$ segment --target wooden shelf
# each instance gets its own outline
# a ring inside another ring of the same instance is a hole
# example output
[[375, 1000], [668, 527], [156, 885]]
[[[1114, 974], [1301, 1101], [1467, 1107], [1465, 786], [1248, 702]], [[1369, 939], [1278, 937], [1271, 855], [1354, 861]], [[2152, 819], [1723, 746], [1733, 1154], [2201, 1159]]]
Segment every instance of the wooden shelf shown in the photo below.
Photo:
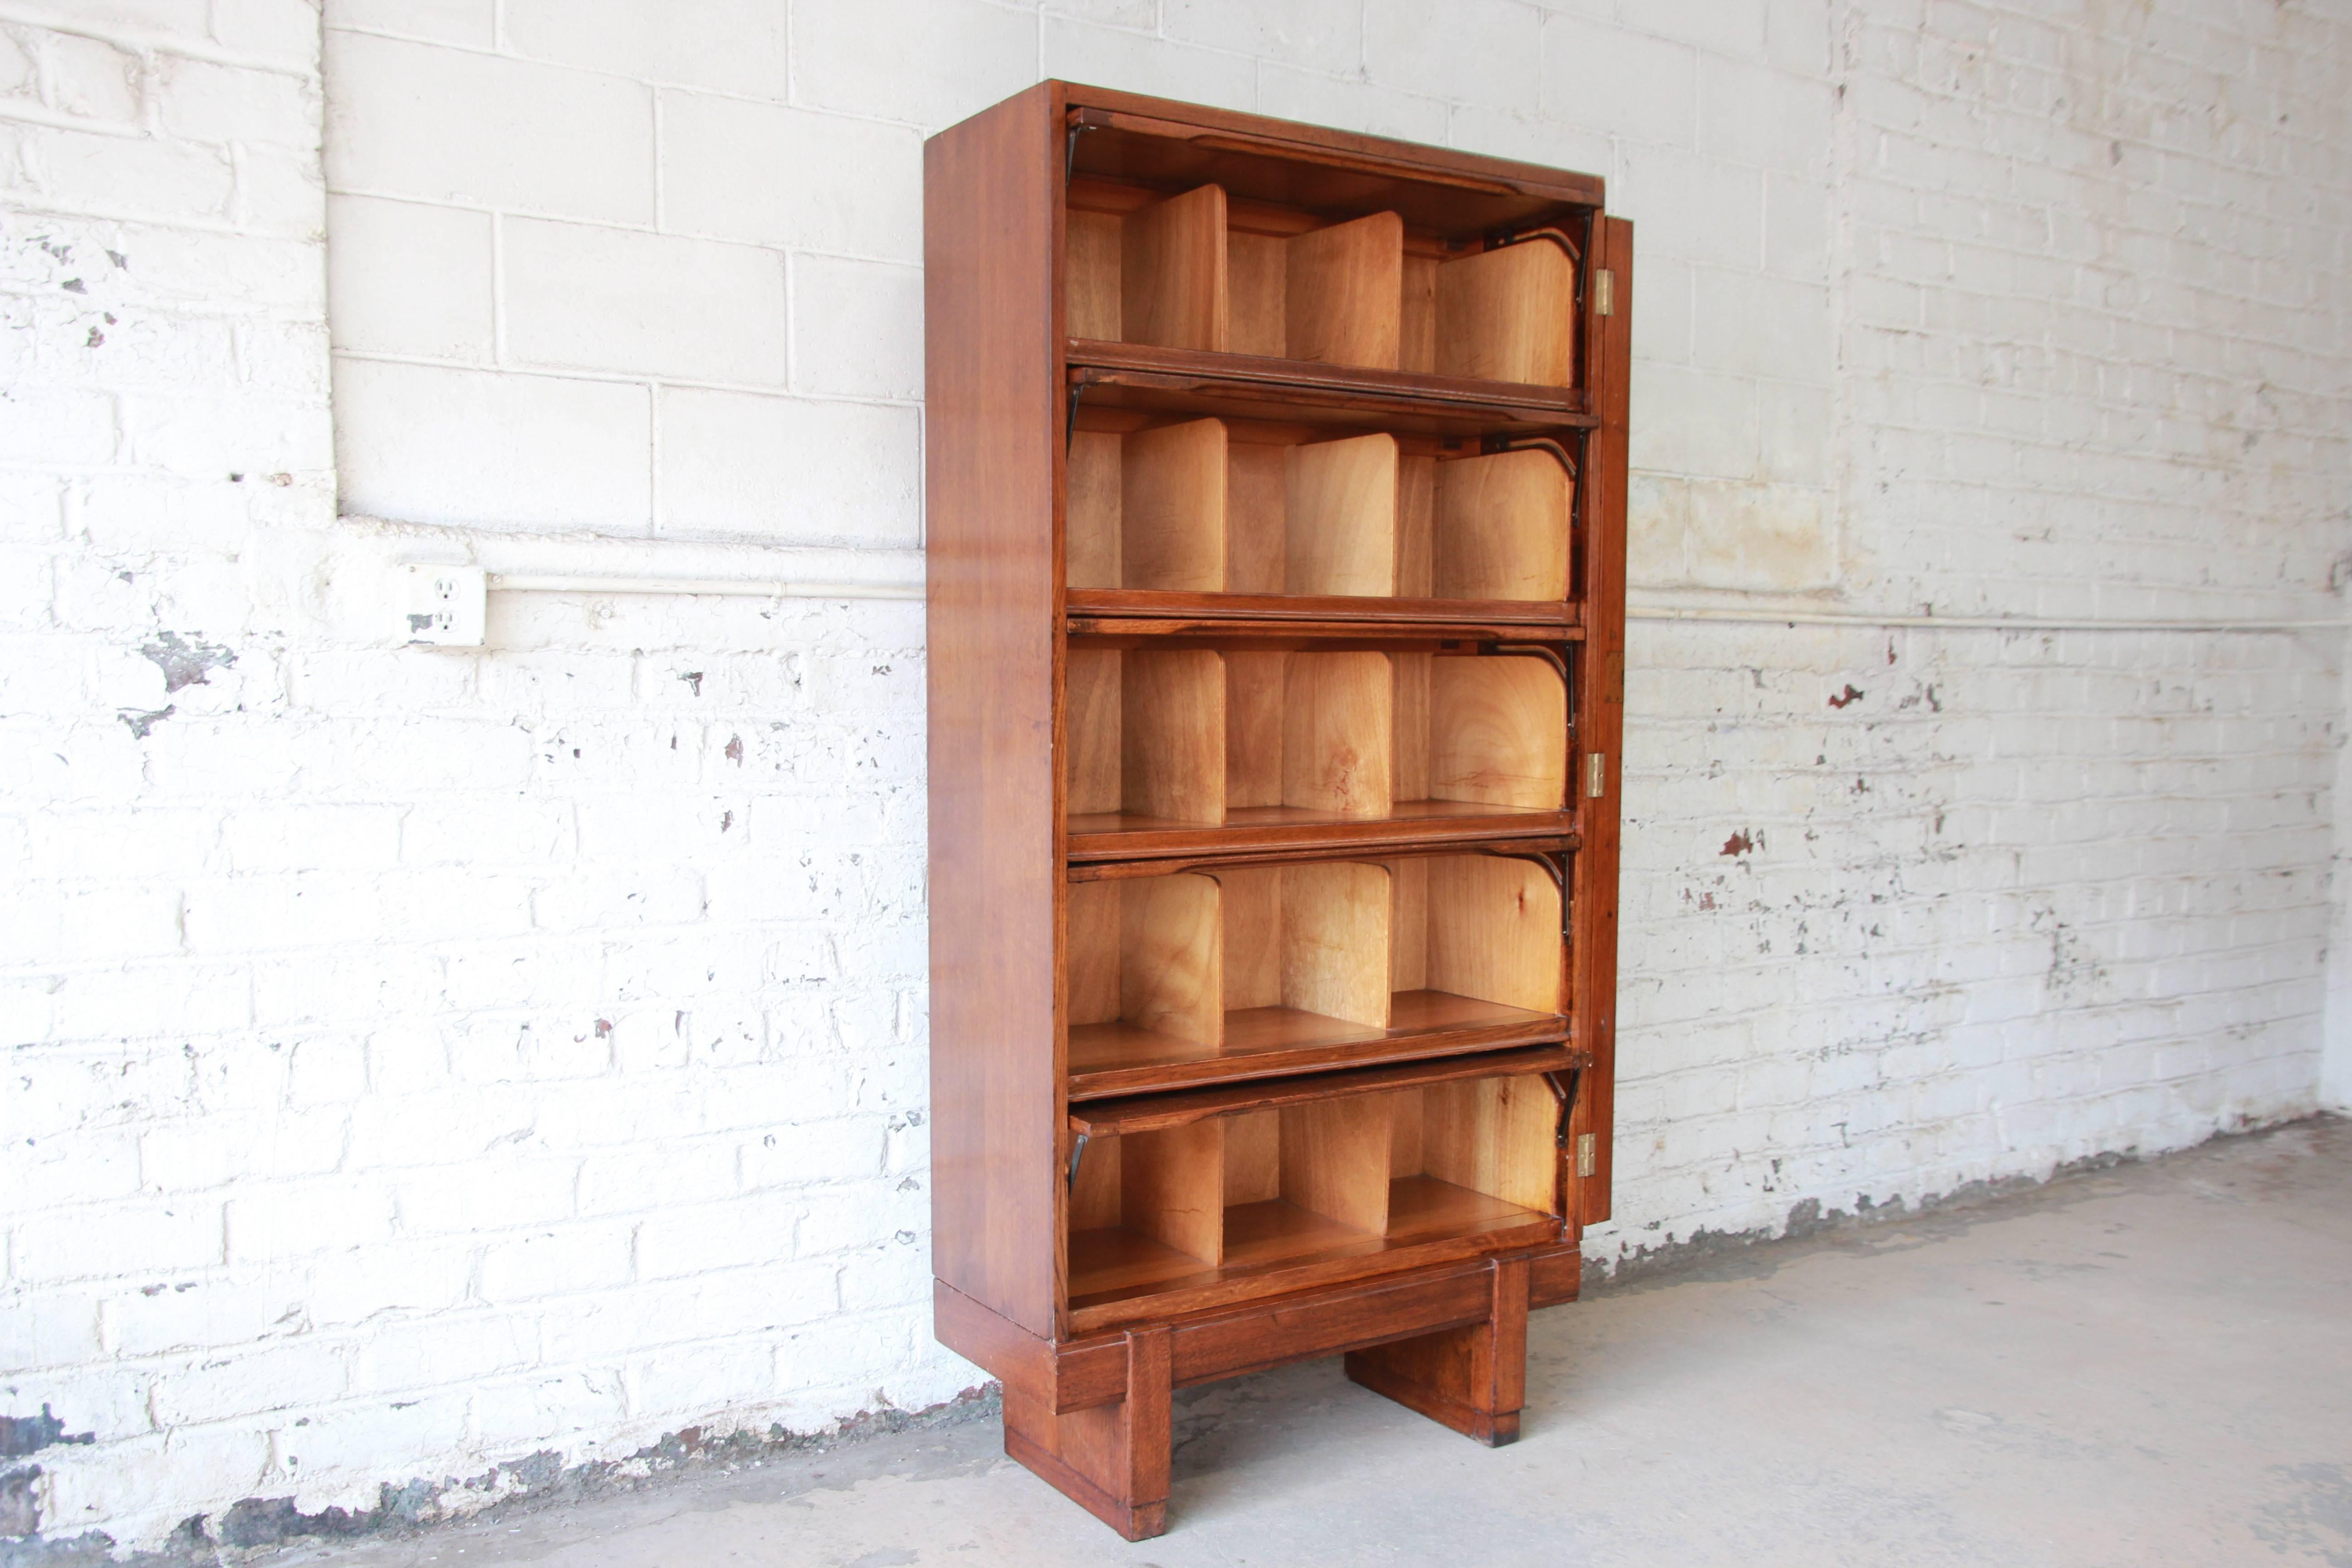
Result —
[[1189, 1087], [1238, 1082], [1297, 1073], [1492, 1050], [1565, 1037], [1570, 1031], [1570, 1018], [1428, 989], [1392, 994], [1390, 1024], [1385, 1029], [1286, 1007], [1258, 1007], [1226, 1013], [1222, 1047], [1122, 1023], [1075, 1026], [1070, 1030], [1068, 1097], [1073, 1102]]
[[1237, 1205], [1223, 1210], [1224, 1262], [1215, 1266], [1124, 1228], [1079, 1231], [1070, 1236], [1068, 1276], [1073, 1331], [1086, 1332], [1145, 1317], [1195, 1310], [1237, 1300], [1374, 1273], [1424, 1266], [1478, 1252], [1538, 1245], [1559, 1237], [1557, 1217], [1426, 1175], [1396, 1178], [1389, 1184], [1389, 1227], [1376, 1236], [1280, 1198]]
[[1110, 1100], [1088, 1101], [1069, 1114], [1072, 1131], [1089, 1137], [1155, 1131], [1214, 1116], [1365, 1093], [1375, 1093], [1479, 1078], [1561, 1072], [1589, 1065], [1590, 1053], [1566, 1045], [1549, 1046], [1414, 1060], [1364, 1070], [1311, 1073], [1160, 1093], [1130, 1093]]
[[1068, 343], [1068, 387], [1083, 404], [1148, 411], [1297, 423], [1336, 429], [1362, 429], [1463, 438], [1580, 431], [1597, 426], [1581, 391], [1199, 350], [1076, 340]]
[[1127, 620], [1276, 626], [1333, 624], [1408, 629], [1433, 637], [1516, 637], [1543, 641], [1581, 634], [1575, 607], [1561, 602], [1525, 600], [1456, 600], [1367, 595], [1297, 595], [1072, 588], [1065, 595], [1073, 635], [1111, 633]]
[[1066, 633], [1076, 646], [1115, 648], [1168, 646], [1300, 650], [1320, 647], [1407, 651], [1421, 649], [1467, 651], [1482, 645], [1559, 646], [1582, 642], [1585, 635], [1575, 606], [1559, 603], [1220, 594], [1194, 594], [1071, 588], [1066, 595]]
[[1573, 812], [1454, 801], [1394, 802], [1387, 816], [1369, 818], [1294, 806], [1228, 807], [1222, 824], [1192, 823], [1139, 814], [1095, 812], [1066, 820], [1067, 855], [1074, 862], [1288, 849], [1314, 849], [1369, 856], [1424, 846], [1517, 837], [1546, 837], [1573, 832]]

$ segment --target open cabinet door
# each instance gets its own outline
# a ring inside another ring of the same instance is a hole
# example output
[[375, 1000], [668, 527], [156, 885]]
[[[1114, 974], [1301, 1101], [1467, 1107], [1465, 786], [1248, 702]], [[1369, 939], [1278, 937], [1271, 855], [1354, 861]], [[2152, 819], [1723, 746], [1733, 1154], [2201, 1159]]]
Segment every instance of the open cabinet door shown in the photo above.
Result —
[[1591, 1052], [1591, 1065], [1582, 1075], [1570, 1122], [1568, 1152], [1575, 1222], [1585, 1226], [1611, 1215], [1619, 868], [1622, 777], [1625, 572], [1630, 331], [1633, 293], [1633, 224], [1603, 216], [1594, 226], [1586, 374], [1601, 424], [1588, 438], [1584, 503], [1588, 509], [1580, 563], [1589, 631], [1578, 675], [1577, 734], [1583, 755], [1576, 781], [1582, 819], [1582, 848], [1576, 858], [1570, 960], [1575, 969], [1572, 994], [1593, 1001], [1579, 1010], [1580, 1042]]

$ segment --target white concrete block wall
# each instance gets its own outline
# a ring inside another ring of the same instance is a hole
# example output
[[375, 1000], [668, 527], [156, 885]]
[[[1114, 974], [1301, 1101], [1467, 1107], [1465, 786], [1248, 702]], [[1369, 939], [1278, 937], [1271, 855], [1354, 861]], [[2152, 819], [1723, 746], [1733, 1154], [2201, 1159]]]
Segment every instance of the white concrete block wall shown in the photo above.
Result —
[[1872, 625], [1915, 613], [2256, 620], [2343, 616], [2347, 414], [2347, 25], [2317, 6], [2161, 2], [2122, 16], [1972, 5], [1732, 0], [1692, 6], [1388, 0], [25, 0], [0, 9], [0, 197], [6, 205], [0, 435], [0, 1411], [90, 1435], [0, 1465], [0, 1522], [127, 1548], [268, 1534], [258, 1500], [428, 1518], [679, 1433], [814, 1428], [863, 1409], [933, 1404], [977, 1377], [928, 1340], [920, 615], [912, 605], [499, 595], [485, 653], [395, 651], [380, 640], [378, 570], [399, 556], [562, 574], [908, 577], [920, 535], [920, 137], [1049, 73], [1594, 170], [1637, 224], [1634, 570], [1645, 610], [1746, 618], [1637, 624], [1631, 657], [1618, 1221], [1591, 1238], [1595, 1258], [2195, 1139], [2316, 1104], [2324, 1031], [2343, 1040], [2343, 635], [1984, 631]]

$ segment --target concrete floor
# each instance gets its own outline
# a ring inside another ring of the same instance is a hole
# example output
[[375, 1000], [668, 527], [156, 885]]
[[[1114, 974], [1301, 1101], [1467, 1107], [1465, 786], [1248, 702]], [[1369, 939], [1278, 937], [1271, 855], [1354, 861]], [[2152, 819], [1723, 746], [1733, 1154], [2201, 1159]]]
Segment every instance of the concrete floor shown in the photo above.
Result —
[[551, 1568], [670, 1568], [674, 1565], [1124, 1564], [1131, 1568], [1305, 1564], [1991, 1565], [2352, 1563], [2352, 1122], [2323, 1119], [2146, 1163], [2071, 1177], [2025, 1194], [1810, 1240], [1769, 1244], [1538, 1315], [1523, 1441], [1487, 1451], [1347, 1383], [1332, 1361], [1179, 1394], [1171, 1533], [1130, 1548], [1002, 1455], [993, 1421], [912, 1433], [755, 1468], [689, 1477], [641, 1493], [391, 1542], [282, 1552], [274, 1562], [370, 1568], [530, 1563]]

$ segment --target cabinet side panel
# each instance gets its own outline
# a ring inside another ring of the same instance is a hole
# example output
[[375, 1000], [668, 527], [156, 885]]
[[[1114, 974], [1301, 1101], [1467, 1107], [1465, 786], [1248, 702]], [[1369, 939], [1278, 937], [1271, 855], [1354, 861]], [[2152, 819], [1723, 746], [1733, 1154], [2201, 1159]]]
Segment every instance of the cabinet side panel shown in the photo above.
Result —
[[931, 1100], [934, 1272], [941, 1280], [1031, 1333], [1050, 1338], [1055, 1328], [1057, 1121], [1055, 665], [1057, 644], [1055, 497], [1058, 397], [1054, 313], [1057, 136], [1055, 89], [1046, 83], [934, 137], [925, 145]]
[[1571, 1155], [1583, 1134], [1593, 1136], [1592, 1173], [1576, 1181], [1576, 1219], [1586, 1226], [1608, 1219], [1611, 1210], [1616, 1018], [1620, 824], [1622, 778], [1628, 376], [1633, 284], [1633, 230], [1630, 223], [1612, 218], [1595, 222], [1592, 265], [1613, 272], [1613, 314], [1591, 320], [1587, 373], [1601, 423], [1588, 444], [1585, 546], [1582, 554], [1587, 634], [1577, 696], [1580, 748], [1606, 755], [1602, 795], [1580, 799], [1584, 845], [1577, 857], [1573, 942], [1579, 1036], [1593, 1053], [1593, 1066], [1581, 1075], [1571, 1123]]

